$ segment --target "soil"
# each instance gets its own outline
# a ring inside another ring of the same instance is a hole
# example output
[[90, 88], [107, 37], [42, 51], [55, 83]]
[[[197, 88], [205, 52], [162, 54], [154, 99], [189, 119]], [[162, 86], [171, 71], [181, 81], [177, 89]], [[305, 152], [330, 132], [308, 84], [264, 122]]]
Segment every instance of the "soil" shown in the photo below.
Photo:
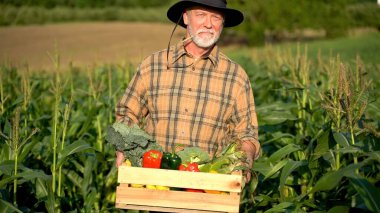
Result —
[[[166, 48], [174, 25], [170, 24], [150, 23], [136, 23], [108, 22], [106, 23], [73, 23], [33, 26], [22, 26], [0, 27], [0, 64], [10, 64], [17, 67], [25, 67], [27, 64], [31, 70], [45, 69], [48, 70], [53, 68], [55, 64], [51, 58], [58, 55], [60, 59], [60, 65], [62, 69], [66, 68], [71, 63], [75, 66], [91, 66], [99, 64], [111, 63], [116, 64], [129, 63], [136, 64], [151, 53]], [[178, 42], [184, 35], [184, 30], [178, 27], [172, 39], [172, 44]]]

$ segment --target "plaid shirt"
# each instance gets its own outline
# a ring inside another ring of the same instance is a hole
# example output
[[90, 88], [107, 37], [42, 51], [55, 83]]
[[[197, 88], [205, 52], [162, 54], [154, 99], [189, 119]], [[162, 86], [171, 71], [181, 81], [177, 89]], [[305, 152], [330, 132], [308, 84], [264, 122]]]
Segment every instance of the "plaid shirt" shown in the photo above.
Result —
[[179, 44], [170, 48], [167, 64], [167, 51], [165, 50], [155, 53], [143, 60], [125, 92], [116, 107], [116, 116], [123, 122], [128, 124], [144, 122], [145, 131], [152, 136], [167, 150], [175, 144], [182, 144], [188, 146], [197, 146], [213, 154], [216, 147], [218, 153], [227, 144], [233, 140], [252, 142], [256, 148], [255, 158], [259, 156], [260, 145], [258, 141], [258, 126], [252, 90], [248, 76], [242, 68], [219, 51], [217, 46], [205, 57], [195, 60], [185, 49], [181, 41]]

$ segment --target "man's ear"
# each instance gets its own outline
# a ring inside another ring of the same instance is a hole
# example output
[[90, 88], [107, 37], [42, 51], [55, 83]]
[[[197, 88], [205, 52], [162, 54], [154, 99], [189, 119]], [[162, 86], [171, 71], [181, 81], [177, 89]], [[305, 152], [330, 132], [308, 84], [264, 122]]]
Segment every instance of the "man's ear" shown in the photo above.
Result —
[[184, 11], [183, 16], [184, 24], [187, 25], [188, 25], [189, 20], [188, 19], [188, 11], [186, 11], [188, 10]]

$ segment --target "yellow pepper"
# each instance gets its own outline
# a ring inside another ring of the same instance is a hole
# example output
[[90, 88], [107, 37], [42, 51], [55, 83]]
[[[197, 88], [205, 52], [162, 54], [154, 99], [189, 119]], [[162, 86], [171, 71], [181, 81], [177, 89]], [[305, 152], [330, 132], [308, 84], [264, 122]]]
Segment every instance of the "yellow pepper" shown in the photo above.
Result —
[[142, 184], [131, 184], [131, 187], [136, 188], [144, 188], [144, 185]]
[[170, 190], [170, 187], [165, 186], [161, 186], [157, 185], [156, 188], [158, 190]]
[[146, 188], [149, 189], [156, 189], [156, 186], [154, 185], [146, 185]]
[[122, 167], [123, 166], [131, 167], [131, 161], [128, 159], [127, 159], [122, 163]]

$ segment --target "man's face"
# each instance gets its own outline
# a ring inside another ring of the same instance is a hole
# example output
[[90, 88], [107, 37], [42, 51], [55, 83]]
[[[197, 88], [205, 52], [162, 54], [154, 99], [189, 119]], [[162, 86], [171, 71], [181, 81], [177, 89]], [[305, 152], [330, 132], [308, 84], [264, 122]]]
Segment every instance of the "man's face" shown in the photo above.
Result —
[[218, 11], [198, 7], [194, 7], [186, 11], [184, 15], [184, 22], [187, 26], [188, 32], [193, 38], [194, 43], [198, 46], [202, 48], [208, 48], [214, 45], [218, 40], [222, 31], [223, 27], [224, 18], [222, 13]]

